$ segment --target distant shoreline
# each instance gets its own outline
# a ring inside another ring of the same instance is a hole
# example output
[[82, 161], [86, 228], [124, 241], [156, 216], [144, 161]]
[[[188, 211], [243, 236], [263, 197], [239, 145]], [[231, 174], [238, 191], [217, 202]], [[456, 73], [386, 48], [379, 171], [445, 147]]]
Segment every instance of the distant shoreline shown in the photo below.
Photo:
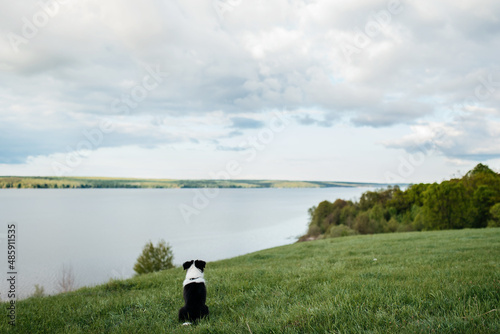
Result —
[[156, 179], [122, 178], [88, 177], [29, 177], [7, 176], [0, 176], [0, 189], [65, 189], [104, 188], [121, 188], [144, 189], [165, 189], [172, 188], [176, 189], [187, 188], [289, 188], [322, 188], [345, 187], [385, 187], [390, 184], [378, 183], [348, 182], [326, 181], [300, 181], [278, 180], [190, 180]]

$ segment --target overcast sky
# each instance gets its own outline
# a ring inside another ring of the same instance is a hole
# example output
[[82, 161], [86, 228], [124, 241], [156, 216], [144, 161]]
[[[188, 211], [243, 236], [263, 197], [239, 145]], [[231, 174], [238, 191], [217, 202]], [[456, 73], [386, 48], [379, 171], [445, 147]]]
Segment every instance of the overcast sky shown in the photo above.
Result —
[[206, 179], [210, 178], [324, 180], [386, 182], [436, 182], [465, 173], [480, 161], [500, 171], [500, 1], [490, 0], [357, 0], [353, 1], [321, 0], [148, 0], [140, 1], [117, 0], [30, 0], [20, 1], [0, 0], [0, 175], [60, 175]]

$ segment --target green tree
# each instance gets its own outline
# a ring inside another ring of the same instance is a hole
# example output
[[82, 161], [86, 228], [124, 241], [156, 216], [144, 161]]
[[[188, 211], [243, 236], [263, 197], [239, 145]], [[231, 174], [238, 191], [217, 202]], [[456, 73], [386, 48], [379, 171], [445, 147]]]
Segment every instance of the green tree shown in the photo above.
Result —
[[470, 216], [469, 212], [470, 208], [469, 202], [467, 195], [466, 189], [462, 183], [456, 180], [445, 181], [440, 184], [432, 184], [426, 191], [424, 201], [425, 219], [424, 228], [428, 230], [457, 229], [467, 227], [467, 222], [466, 217]]
[[327, 201], [323, 201], [316, 207], [310, 208], [309, 212], [311, 219], [309, 226], [309, 235], [317, 235], [325, 233], [328, 227], [328, 223], [324, 220], [329, 216], [333, 209], [333, 203]]
[[410, 208], [412, 204], [409, 199], [407, 191], [402, 191], [398, 188], [400, 187], [395, 187], [393, 192], [392, 197], [388, 202], [387, 205], [395, 209], [395, 213], [397, 214], [401, 214], [410, 209]]
[[473, 203], [472, 221], [468, 227], [472, 227], [477, 228], [486, 227], [489, 219], [491, 217], [490, 212], [490, 208], [493, 206], [495, 193], [491, 188], [485, 185], [480, 185], [474, 192], [472, 199]]
[[173, 253], [170, 245], [165, 243], [163, 239], [159, 241], [157, 246], [155, 247], [151, 241], [146, 244], [143, 249], [142, 254], [138, 257], [133, 269], [139, 275], [158, 271], [173, 268]]
[[355, 205], [351, 202], [353, 201], [348, 201], [348, 205], [347, 205], [341, 209], [340, 218], [341, 224], [343, 224], [351, 228], [353, 228], [355, 218], [357, 214], [357, 210]]
[[490, 210], [491, 218], [488, 222], [488, 227], [500, 227], [500, 203], [496, 203], [496, 204], [492, 206]]
[[323, 201], [317, 207], [313, 207], [309, 210], [310, 218], [309, 230], [306, 237], [318, 238], [345, 235], [349, 229], [365, 234], [388, 232], [474, 228], [500, 225], [500, 205], [492, 206], [500, 201], [500, 174], [492, 170], [487, 165], [479, 164], [461, 178], [432, 184], [417, 184], [409, 186], [404, 192], [396, 186], [363, 193], [358, 202], [346, 201], [339, 199], [334, 202]]
[[383, 218], [380, 218], [377, 213], [375, 208], [375, 212], [371, 210], [362, 212], [355, 217], [353, 229], [362, 234], [370, 234], [379, 233], [383, 232]]
[[429, 186], [429, 184], [425, 184], [421, 183], [420, 184], [416, 184], [412, 185], [405, 191], [408, 201], [414, 205], [421, 207], [423, 206], [424, 196], [425, 195], [423, 195]]
[[495, 174], [495, 172], [491, 170], [488, 166], [481, 163], [479, 163], [479, 164], [475, 166], [473, 170], [469, 171], [466, 175], [466, 177], [472, 177], [483, 174], [494, 176]]

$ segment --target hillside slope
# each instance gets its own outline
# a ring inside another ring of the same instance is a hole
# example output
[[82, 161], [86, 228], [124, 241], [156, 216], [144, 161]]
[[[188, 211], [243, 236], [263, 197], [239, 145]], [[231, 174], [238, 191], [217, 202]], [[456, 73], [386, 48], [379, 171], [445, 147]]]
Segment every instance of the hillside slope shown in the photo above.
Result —
[[[81, 289], [75, 292], [41, 298], [31, 298], [17, 303], [17, 331], [27, 333], [249, 333], [346, 333], [359, 332], [384, 333], [391, 332], [500, 333], [500, 228], [485, 229], [385, 234], [339, 238], [300, 243], [266, 250], [226, 260], [208, 263], [205, 274], [211, 318], [195, 326], [181, 326], [177, 321], [177, 311], [182, 305], [182, 283], [184, 272], [179, 268], [122, 281], [113, 281], [97, 287]], [[4, 333], [12, 330], [4, 316], [0, 323], [0, 332]]]

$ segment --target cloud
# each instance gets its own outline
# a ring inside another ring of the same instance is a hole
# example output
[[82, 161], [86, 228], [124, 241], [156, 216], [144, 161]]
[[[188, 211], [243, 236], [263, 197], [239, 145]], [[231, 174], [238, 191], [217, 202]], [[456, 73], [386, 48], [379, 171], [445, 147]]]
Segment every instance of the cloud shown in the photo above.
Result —
[[219, 151], [226, 151], [239, 152], [247, 150], [247, 148], [239, 146], [228, 146], [218, 145], [216, 149]]
[[487, 110], [479, 110], [475, 109], [474, 113], [470, 112], [458, 116], [451, 122], [439, 122], [419, 124], [411, 127], [412, 133], [402, 138], [395, 140], [386, 142], [385, 146], [389, 148], [399, 148], [411, 153], [421, 152], [428, 153], [429, 151], [436, 152], [452, 160], [486, 161], [500, 158], [500, 118], [495, 116], [491, 117], [491, 111]]
[[[389, 1], [297, 1], [275, 0], [264, 2], [243, 1], [219, 18], [211, 2], [198, 0], [162, 2], [156, 1], [68, 1], [44, 24], [38, 23], [30, 36], [26, 36], [35, 15], [43, 12], [39, 4], [0, 0], [2, 28], [0, 32], [0, 102], [1, 131], [0, 162], [17, 163], [30, 156], [60, 152], [80, 141], [82, 130], [92, 128], [99, 118], [114, 118], [119, 124], [115, 133], [107, 137], [102, 146], [157, 145], [195, 140], [201, 143], [228, 137], [227, 123], [236, 131], [261, 128], [260, 114], [283, 109], [302, 113], [296, 119], [300, 125], [331, 127], [337, 119], [348, 119], [352, 125], [382, 128], [392, 126], [425, 124], [457, 104], [500, 110], [500, 70], [497, 59], [500, 48], [500, 3], [492, 0], [467, 1], [401, 1], [401, 11], [391, 14], [388, 22], [380, 25], [380, 13], [389, 11]], [[126, 100], [139, 94], [149, 73], [147, 68], [157, 68], [169, 74], [126, 113], [120, 112]], [[487, 157], [494, 152], [460, 148], [458, 138], [453, 136], [456, 145], [449, 146], [447, 156], [455, 150], [465, 157]], [[480, 126], [461, 125], [455, 118], [452, 129], [487, 140]], [[165, 124], [145, 124], [156, 117], [165, 117], [181, 127]], [[200, 122], [215, 113], [221, 121], [204, 126]], [[368, 37], [367, 26], [379, 23], [380, 30]], [[21, 44], [13, 45], [12, 34], [25, 38]], [[346, 57], [345, 46], [355, 47], [355, 52]], [[477, 99], [478, 84], [483, 98]], [[228, 136], [237, 137], [239, 133], [234, 132]]]
[[432, 105], [422, 103], [418, 103], [411, 101], [405, 101], [401, 99], [395, 102], [391, 102], [383, 103], [377, 106], [374, 106], [369, 109], [365, 109], [357, 113], [352, 120], [355, 125], [362, 126], [383, 127], [403, 123], [411, 123], [416, 120], [424, 117], [432, 113]]
[[256, 129], [261, 128], [265, 125], [264, 122], [257, 120], [249, 118], [241, 117], [233, 117], [230, 119], [232, 123], [232, 127], [238, 129]]
[[302, 125], [310, 126], [315, 125], [325, 127], [331, 127], [333, 124], [333, 119], [330, 114], [322, 120], [318, 120], [314, 118], [313, 118], [308, 114], [304, 115], [306, 116], [301, 116], [297, 117], [298, 123]]

